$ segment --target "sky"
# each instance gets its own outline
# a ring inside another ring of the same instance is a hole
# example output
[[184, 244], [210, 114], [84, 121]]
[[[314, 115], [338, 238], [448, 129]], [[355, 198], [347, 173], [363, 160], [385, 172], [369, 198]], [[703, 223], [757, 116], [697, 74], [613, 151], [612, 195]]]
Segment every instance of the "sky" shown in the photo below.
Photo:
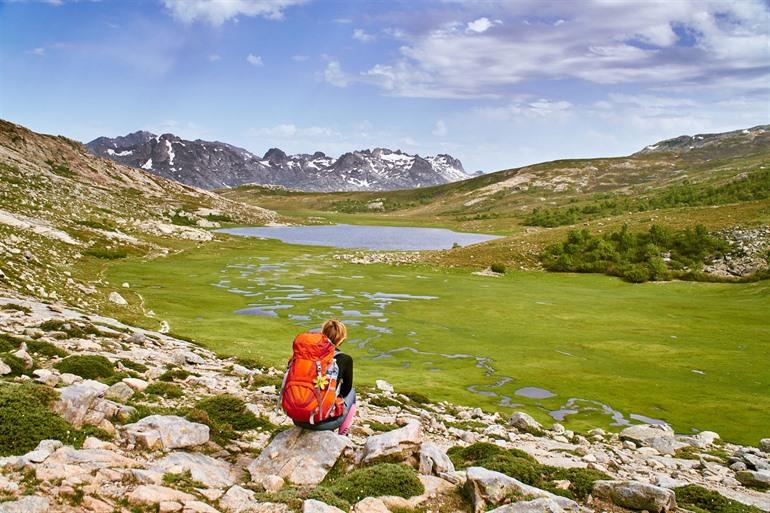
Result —
[[685, 134], [728, 131], [770, 123], [770, 0], [498, 0], [463, 1], [445, 0], [0, 0], [0, 117], [42, 132], [64, 135], [85, 142], [102, 135], [116, 136], [139, 130], [227, 142], [259, 154], [274, 146], [291, 153], [322, 151], [332, 156], [358, 149], [385, 147], [423, 155], [447, 153], [461, 159], [467, 172], [500, 170], [553, 159], [627, 155], [657, 141]]

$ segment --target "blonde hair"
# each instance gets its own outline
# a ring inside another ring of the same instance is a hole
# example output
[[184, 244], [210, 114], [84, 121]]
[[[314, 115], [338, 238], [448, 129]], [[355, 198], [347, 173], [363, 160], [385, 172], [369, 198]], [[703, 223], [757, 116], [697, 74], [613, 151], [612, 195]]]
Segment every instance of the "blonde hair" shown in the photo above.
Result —
[[347, 337], [347, 330], [345, 326], [341, 321], [334, 319], [330, 319], [323, 324], [322, 328], [322, 332], [335, 346], [339, 346]]

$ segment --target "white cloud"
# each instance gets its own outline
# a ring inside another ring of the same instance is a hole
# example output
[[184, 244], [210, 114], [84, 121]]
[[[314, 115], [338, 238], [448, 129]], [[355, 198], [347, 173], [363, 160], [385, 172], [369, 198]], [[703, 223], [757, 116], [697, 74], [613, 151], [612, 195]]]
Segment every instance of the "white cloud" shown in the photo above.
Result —
[[375, 37], [373, 35], [366, 33], [364, 29], [356, 28], [353, 33], [353, 39], [357, 40], [364, 43], [368, 43], [374, 41]]
[[443, 120], [437, 120], [435, 124], [434, 128], [432, 132], [434, 136], [442, 137], [446, 136], [448, 132], [447, 126]]
[[209, 63], [210, 62], [215, 62], [221, 60], [222, 58], [219, 54], [215, 53], [213, 53], [208, 56]]
[[544, 98], [534, 99], [522, 97], [502, 106], [477, 108], [476, 112], [487, 118], [496, 120], [545, 119], [553, 121], [565, 120], [572, 117], [574, 108], [573, 104], [565, 100], [553, 100]]
[[305, 55], [294, 55], [290, 58], [294, 61], [297, 62], [304, 62], [308, 60], [309, 60], [309, 56]]
[[261, 66], [263, 65], [263, 61], [261, 56], [252, 54], [251, 53], [246, 57], [246, 61], [250, 64], [254, 66]]
[[283, 18], [283, 13], [286, 8], [304, 3], [308, 0], [161, 0], [165, 6], [177, 20], [187, 23], [198, 21], [205, 22], [215, 26], [221, 25], [225, 22], [238, 16], [258, 16], [275, 20]]
[[37, 56], [41, 56], [41, 57], [46, 55], [46, 49], [42, 47], [38, 47], [28, 51], [27, 53]]
[[345, 87], [349, 84], [350, 80], [347, 74], [343, 72], [340, 63], [335, 60], [331, 60], [327, 65], [324, 71], [323, 76], [325, 81], [330, 84], [337, 87]]
[[341, 24], [348, 24], [352, 23], [353, 20], [350, 18], [336, 18], [332, 20], [334, 23]]
[[496, 20], [492, 21], [486, 17], [482, 17], [468, 23], [466, 28], [466, 32], [473, 33], [484, 33], [495, 25], [502, 24], [502, 20]]

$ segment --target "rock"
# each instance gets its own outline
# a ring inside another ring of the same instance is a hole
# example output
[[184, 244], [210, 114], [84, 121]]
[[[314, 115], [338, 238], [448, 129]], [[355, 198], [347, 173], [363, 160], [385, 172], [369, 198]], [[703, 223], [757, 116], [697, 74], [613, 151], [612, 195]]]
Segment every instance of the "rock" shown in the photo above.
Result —
[[386, 392], [394, 392], [394, 388], [391, 384], [384, 380], [376, 380], [375, 384], [378, 390], [380, 390]]
[[509, 498], [511, 494], [551, 499], [564, 509], [578, 509], [578, 504], [567, 498], [558, 496], [546, 491], [523, 483], [502, 473], [491, 471], [481, 467], [469, 467], [466, 472], [466, 481], [465, 488], [472, 500], [475, 513], [481, 513], [487, 510], [488, 505], [497, 505]]
[[511, 416], [509, 421], [511, 425], [520, 431], [535, 434], [539, 434], [543, 429], [541, 424], [539, 423], [532, 417], [526, 413], [522, 412], [514, 412]]
[[648, 441], [650, 447], [656, 449], [660, 454], [675, 455], [677, 450], [684, 447], [687, 447], [689, 444], [679, 441], [672, 437], [661, 436], [653, 438]]
[[731, 464], [730, 464], [729, 468], [735, 472], [738, 472], [746, 470], [748, 468], [745, 462], [741, 461], [736, 461]]
[[249, 472], [254, 480], [259, 482], [266, 475], [277, 475], [292, 483], [300, 485], [316, 485], [322, 481], [328, 472], [337, 461], [350, 442], [347, 438], [330, 431], [315, 431], [303, 430], [297, 427], [293, 427], [278, 434], [273, 440], [248, 467]]
[[450, 473], [456, 471], [452, 462], [444, 451], [434, 443], [430, 442], [423, 442], [420, 447], [419, 456], [419, 473], [426, 475], [434, 475], [439, 476], [444, 473]]
[[229, 488], [219, 501], [219, 505], [222, 510], [228, 513], [292, 513], [288, 506], [284, 504], [266, 503], [261, 503], [256, 500], [254, 491], [248, 490], [237, 485]]
[[265, 490], [265, 491], [273, 493], [278, 491], [282, 489], [285, 483], [284, 479], [279, 476], [275, 475], [268, 475], [261, 480], [261, 483]]
[[170, 488], [158, 485], [140, 485], [128, 494], [127, 498], [130, 503], [141, 505], [153, 505], [168, 501], [181, 502], [194, 501], [195, 497], [193, 495]]
[[[86, 420], [90, 411], [94, 410], [98, 403], [102, 401], [104, 393], [109, 387], [102, 383], [92, 380], [87, 380], [80, 383], [74, 384], [61, 389], [59, 400], [55, 402], [53, 409], [76, 428], [82, 427]], [[97, 424], [105, 417], [102, 414], [101, 419], [91, 419], [93, 424]]]
[[392, 513], [381, 499], [372, 497], [367, 497], [355, 504], [350, 513]]
[[122, 403], [126, 401], [134, 395], [134, 389], [124, 382], [119, 382], [114, 384], [107, 389], [104, 394], [105, 398], [114, 400]]
[[235, 484], [236, 476], [232, 466], [228, 463], [203, 454], [175, 451], [156, 462], [151, 469], [159, 472], [181, 474], [189, 471], [192, 479], [200, 482], [210, 488], [227, 488]]
[[688, 442], [692, 445], [699, 448], [704, 448], [714, 444], [718, 440], [720, 439], [720, 435], [712, 431], [703, 431], [693, 436], [688, 437]]
[[541, 498], [537, 499], [511, 503], [489, 511], [488, 513], [562, 513], [564, 510], [557, 502], [549, 498]]
[[59, 375], [47, 369], [35, 369], [33, 373], [35, 381], [51, 387], [55, 387], [59, 383], [60, 379]]
[[0, 359], [0, 375], [6, 375], [11, 373], [12, 369]]
[[340, 509], [317, 500], [312, 499], [304, 500], [303, 506], [302, 513], [346, 513]]
[[419, 445], [422, 441], [422, 435], [420, 422], [413, 421], [401, 428], [370, 437], [366, 441], [364, 448], [364, 456], [363, 461], [366, 463], [384, 456], [401, 455], [405, 460], [414, 454], [418, 449]]
[[756, 487], [770, 487], [770, 471], [766, 470], [744, 470], [736, 473], [736, 479], [745, 486]]
[[108, 299], [111, 302], [115, 304], [123, 306], [128, 305], [128, 303], [118, 292], [114, 291], [109, 294]]
[[135, 390], [141, 392], [145, 390], [149, 386], [148, 382], [142, 379], [128, 377], [130, 378], [124, 378], [122, 382], [126, 384]]
[[83, 497], [82, 505], [85, 509], [94, 513], [112, 513], [115, 511], [115, 507], [102, 500], [101, 500], [89, 495]]
[[31, 369], [34, 365], [34, 361], [27, 351], [27, 347], [26, 343], [22, 342], [21, 348], [12, 354], [17, 358], [23, 361], [26, 369]]
[[126, 342], [130, 344], [137, 345], [144, 345], [147, 339], [146, 334], [139, 332], [135, 332], [127, 337]]
[[216, 509], [202, 501], [195, 500], [193, 501], [188, 501], [184, 503], [183, 513], [221, 513]]
[[125, 425], [125, 435], [130, 442], [151, 449], [171, 449], [196, 446], [209, 442], [209, 427], [203, 424], [191, 422], [181, 417], [170, 415], [152, 415], [132, 424]]
[[650, 446], [651, 441], [659, 437], [674, 438], [674, 434], [673, 430], [670, 426], [661, 424], [641, 424], [639, 425], [631, 426], [622, 430], [619, 435], [622, 440], [629, 440], [640, 446]]
[[14, 501], [0, 503], [0, 513], [48, 513], [50, 509], [50, 503], [47, 498], [39, 496], [32, 495], [22, 497]]
[[179, 365], [192, 364], [197, 365], [201, 365], [205, 363], [205, 361], [202, 357], [192, 351], [180, 349], [175, 351], [172, 355], [175, 362]]
[[158, 513], [174, 513], [182, 511], [183, 506], [179, 503], [174, 501], [162, 501], [158, 506]]
[[759, 445], [759, 449], [764, 452], [770, 454], [770, 438], [765, 438], [760, 440]]
[[64, 445], [58, 440], [41, 440], [34, 450], [23, 455], [17, 465], [23, 466], [29, 463], [41, 463], [47, 459], [55, 451]]
[[674, 491], [649, 484], [636, 481], [606, 480], [601, 480], [594, 483], [592, 494], [593, 496], [610, 502], [624, 508], [636, 510], [644, 510], [657, 513], [673, 510], [677, 508]]

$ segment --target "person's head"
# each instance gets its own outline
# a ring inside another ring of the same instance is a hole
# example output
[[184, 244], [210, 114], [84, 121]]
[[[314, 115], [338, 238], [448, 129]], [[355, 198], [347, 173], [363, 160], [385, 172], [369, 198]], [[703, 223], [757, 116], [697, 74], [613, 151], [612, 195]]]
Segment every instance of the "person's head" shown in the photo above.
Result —
[[323, 324], [322, 329], [322, 333], [336, 346], [340, 346], [347, 337], [347, 330], [344, 324], [338, 320], [334, 319], [330, 319]]

